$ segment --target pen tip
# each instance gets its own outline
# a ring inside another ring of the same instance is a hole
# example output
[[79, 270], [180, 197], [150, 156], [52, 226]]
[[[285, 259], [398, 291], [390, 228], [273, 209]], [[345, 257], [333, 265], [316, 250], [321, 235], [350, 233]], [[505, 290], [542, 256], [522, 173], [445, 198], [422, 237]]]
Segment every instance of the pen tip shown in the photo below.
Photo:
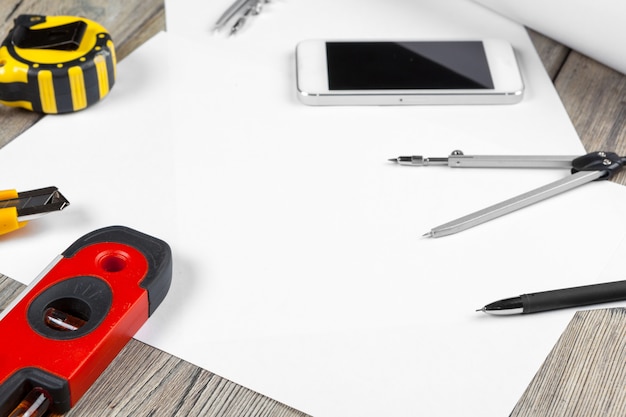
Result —
[[388, 160], [388, 161], [396, 163], [398, 162], [398, 159], [396, 158], [391, 158], [389, 159]]
[[433, 236], [433, 235], [432, 231], [430, 231], [422, 235], [422, 237], [426, 237], [429, 238]]
[[484, 308], [477, 309], [476, 312], [485, 312], [485, 308], [483, 307]]

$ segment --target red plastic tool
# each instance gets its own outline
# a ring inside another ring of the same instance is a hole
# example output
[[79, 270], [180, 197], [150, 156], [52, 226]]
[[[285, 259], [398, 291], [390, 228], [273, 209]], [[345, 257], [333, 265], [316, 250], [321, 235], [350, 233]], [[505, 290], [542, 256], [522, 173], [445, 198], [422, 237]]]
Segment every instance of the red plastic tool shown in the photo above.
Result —
[[170, 247], [163, 241], [126, 227], [112, 226], [89, 233], [78, 240], [59, 256], [26, 291], [24, 295], [0, 316], [0, 332], [2, 339], [0, 346], [0, 416], [8, 416], [33, 391], [40, 390], [51, 399], [49, 409], [56, 413], [64, 413], [74, 406], [92, 384], [156, 309], [169, 291], [172, 273], [172, 260]]

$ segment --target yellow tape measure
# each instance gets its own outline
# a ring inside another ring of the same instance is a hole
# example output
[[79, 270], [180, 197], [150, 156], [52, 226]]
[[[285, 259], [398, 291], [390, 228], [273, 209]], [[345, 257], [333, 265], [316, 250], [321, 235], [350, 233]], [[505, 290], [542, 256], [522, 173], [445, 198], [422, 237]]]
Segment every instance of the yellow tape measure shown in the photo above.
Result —
[[10, 106], [25, 108], [32, 111], [51, 114], [73, 112], [83, 109], [105, 97], [114, 85], [116, 74], [116, 60], [114, 46], [109, 33], [99, 24], [84, 18], [72, 16], [21, 15], [15, 19], [14, 26], [0, 46], [0, 103]]

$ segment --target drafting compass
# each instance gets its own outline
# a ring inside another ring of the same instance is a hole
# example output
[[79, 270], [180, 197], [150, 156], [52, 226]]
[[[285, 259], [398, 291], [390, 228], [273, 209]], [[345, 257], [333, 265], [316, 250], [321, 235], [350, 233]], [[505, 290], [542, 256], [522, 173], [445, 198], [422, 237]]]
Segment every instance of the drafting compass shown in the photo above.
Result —
[[623, 167], [626, 162], [626, 157], [620, 157], [616, 153], [599, 151], [580, 156], [508, 156], [486, 155], [464, 155], [462, 151], [455, 150], [448, 157], [428, 158], [420, 156], [403, 156], [389, 160], [401, 165], [416, 166], [429, 166], [433, 165], [446, 166], [454, 168], [568, 168], [572, 171], [569, 176], [541, 187], [436, 227], [424, 235], [435, 238], [457, 233], [562, 193], [568, 191], [592, 181], [609, 179]]

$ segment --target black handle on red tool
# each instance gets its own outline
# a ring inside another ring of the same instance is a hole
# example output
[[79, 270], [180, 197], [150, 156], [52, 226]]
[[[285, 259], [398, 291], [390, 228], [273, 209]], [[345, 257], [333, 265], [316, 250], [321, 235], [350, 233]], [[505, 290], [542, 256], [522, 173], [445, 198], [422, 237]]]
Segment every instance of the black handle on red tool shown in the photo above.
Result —
[[170, 247], [163, 241], [126, 227], [112, 226], [89, 233], [76, 241], [44, 271], [42, 275], [12, 307], [0, 316], [0, 332], [2, 339], [0, 346], [0, 416], [6, 416], [19, 405], [22, 400], [35, 390], [41, 390], [42, 398], [49, 398], [51, 411], [64, 414], [75, 404], [161, 303], [169, 290], [172, 274], [172, 260]]

